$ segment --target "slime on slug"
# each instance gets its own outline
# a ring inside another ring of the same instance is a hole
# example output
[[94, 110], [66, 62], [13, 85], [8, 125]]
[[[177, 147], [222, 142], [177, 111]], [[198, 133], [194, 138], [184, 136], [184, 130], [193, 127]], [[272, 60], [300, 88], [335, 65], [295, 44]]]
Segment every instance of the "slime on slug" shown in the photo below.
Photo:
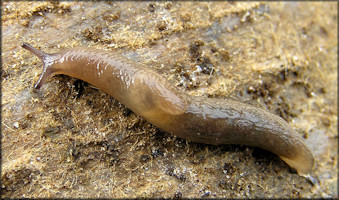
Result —
[[275, 153], [291, 167], [297, 170], [299, 174], [306, 175], [311, 172], [314, 161], [313, 155], [297, 132], [283, 119], [267, 111], [241, 102], [224, 99], [215, 99], [193, 96], [186, 94], [174, 87], [164, 78], [144, 65], [122, 56], [114, 52], [87, 48], [72, 48], [58, 53], [48, 54], [34, 48], [27, 43], [23, 43], [22, 47], [28, 50], [40, 58], [44, 63], [43, 72], [35, 86], [38, 90], [46, 81], [50, 77], [57, 74], [63, 74], [77, 78], [87, 82], [109, 94], [137, 114], [143, 117], [149, 122], [161, 129], [177, 136], [194, 142], [218, 145], [223, 144], [241, 144], [261, 148]]

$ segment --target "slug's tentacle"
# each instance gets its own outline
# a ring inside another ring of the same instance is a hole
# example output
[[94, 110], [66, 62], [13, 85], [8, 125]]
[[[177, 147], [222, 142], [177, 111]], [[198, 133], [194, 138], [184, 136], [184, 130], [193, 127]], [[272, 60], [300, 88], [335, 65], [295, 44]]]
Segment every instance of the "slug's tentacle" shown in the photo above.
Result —
[[44, 58], [48, 56], [48, 54], [41, 51], [33, 47], [29, 44], [28, 43], [24, 43], [23, 42], [22, 47], [28, 50], [34, 54], [42, 60], [44, 61], [46, 59]]
[[213, 99], [190, 96], [182, 92], [170, 84], [162, 77], [144, 65], [136, 62], [113, 52], [86, 48], [75, 48], [53, 54], [47, 54], [24, 43], [22, 47], [32, 52], [44, 62], [44, 68], [39, 80], [35, 86], [38, 89], [44, 84], [48, 77], [58, 74], [65, 74], [80, 79], [89, 83], [112, 96], [137, 114], [141, 116], [154, 125], [170, 133], [195, 142], [213, 144], [240, 144], [262, 148], [276, 154], [289, 165], [303, 175], [308, 174], [312, 169], [314, 160], [311, 152], [296, 131], [283, 119], [271, 113], [253, 106], [235, 101], [223, 99]]
[[52, 54], [48, 54], [37, 49], [33, 47], [27, 43], [23, 43], [22, 46], [24, 48], [28, 50], [34, 54], [43, 61], [44, 64], [42, 72], [38, 81], [35, 85], [34, 87], [37, 89], [39, 89], [50, 76], [54, 75], [55, 70], [52, 68], [51, 67], [54, 61], [53, 56]]

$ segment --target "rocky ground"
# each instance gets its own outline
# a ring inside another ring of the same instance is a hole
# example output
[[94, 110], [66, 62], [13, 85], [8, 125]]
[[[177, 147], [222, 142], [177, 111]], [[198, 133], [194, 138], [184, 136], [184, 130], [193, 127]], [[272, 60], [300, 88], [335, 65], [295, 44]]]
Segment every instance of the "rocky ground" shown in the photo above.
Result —
[[[215, 197], [238, 198], [299, 198], [338, 197], [337, 188], [338, 135], [337, 130], [337, 2], [229, 2], [25, 2], [3, 2], [2, 7], [2, 125], [2, 169], [1, 173], [2, 197], [55, 198], [127, 198], [136, 197], [171, 198]], [[193, 95], [215, 98], [231, 98], [265, 109], [282, 117], [304, 137], [315, 158], [315, 167], [310, 178], [300, 176], [275, 155], [261, 149], [238, 145], [223, 145], [217, 146], [193, 143], [164, 132], [145, 121], [112, 97], [80, 80], [62, 75], [54, 76], [38, 91], [32, 90], [42, 70], [42, 62], [20, 46], [23, 41], [49, 53], [57, 52], [71, 47], [84, 46], [119, 52], [129, 58], [145, 64], [161, 74], [179, 89]]]

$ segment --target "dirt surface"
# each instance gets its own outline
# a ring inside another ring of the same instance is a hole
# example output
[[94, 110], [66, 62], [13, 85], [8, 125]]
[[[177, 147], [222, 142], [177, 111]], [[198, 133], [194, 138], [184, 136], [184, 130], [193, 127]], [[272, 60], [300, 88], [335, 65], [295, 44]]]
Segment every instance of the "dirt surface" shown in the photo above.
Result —
[[[174, 198], [213, 197], [240, 198], [262, 198], [337, 197], [338, 182], [337, 83], [337, 2], [286, 2], [282, 3], [212, 2], [51, 2], [3, 2], [2, 7], [2, 125], [2, 169], [1, 173], [2, 197], [57, 198], [124, 198], [130, 197]], [[118, 51], [125, 56], [145, 64], [161, 74], [178, 88], [190, 94], [212, 98], [231, 98], [263, 108], [282, 117], [304, 137], [315, 158], [315, 167], [310, 178], [300, 176], [275, 155], [261, 149], [237, 145], [223, 145], [217, 146], [195, 143], [181, 139], [164, 132], [145, 121], [112, 97], [75, 78], [59, 75], [52, 78], [38, 91], [32, 90], [42, 70], [42, 62], [20, 46], [24, 41], [50, 54], [70, 47], [83, 46]]]

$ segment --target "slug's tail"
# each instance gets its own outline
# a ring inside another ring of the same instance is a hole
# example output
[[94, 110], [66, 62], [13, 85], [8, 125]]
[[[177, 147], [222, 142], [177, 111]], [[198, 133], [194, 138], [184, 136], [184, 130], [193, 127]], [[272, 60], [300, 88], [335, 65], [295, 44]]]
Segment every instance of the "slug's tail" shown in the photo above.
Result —
[[44, 83], [48, 77], [49, 77], [53, 74], [53, 70], [50, 66], [54, 63], [54, 61], [51, 54], [48, 54], [37, 49], [33, 47], [27, 43], [23, 43], [21, 46], [34, 54], [42, 60], [44, 64], [43, 71], [38, 81], [35, 85], [34, 87], [37, 89], [41, 89], [40, 88]]

